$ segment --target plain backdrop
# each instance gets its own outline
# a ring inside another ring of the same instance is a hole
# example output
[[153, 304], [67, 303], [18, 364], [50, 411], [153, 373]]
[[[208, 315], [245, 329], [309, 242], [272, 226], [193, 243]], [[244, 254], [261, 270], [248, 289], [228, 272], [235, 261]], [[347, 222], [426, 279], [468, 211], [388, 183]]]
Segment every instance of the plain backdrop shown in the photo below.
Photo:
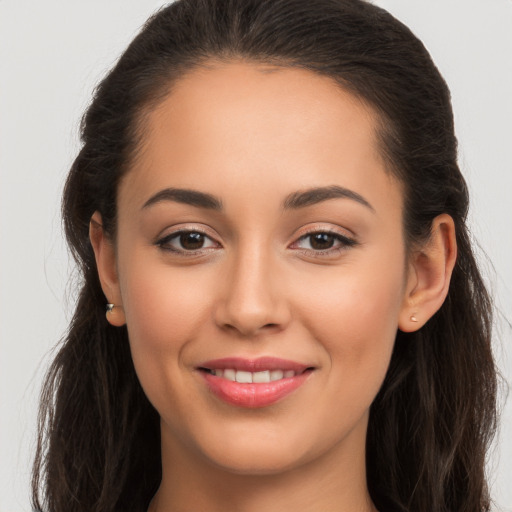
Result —
[[[64, 177], [78, 149], [78, 123], [94, 87], [144, 22], [164, 2], [147, 0], [0, 0], [0, 387], [0, 512], [29, 511], [29, 475], [34, 446], [37, 402], [42, 378], [53, 349], [65, 329], [72, 309], [75, 290], [69, 280], [72, 269], [62, 237], [59, 206]], [[512, 1], [508, 0], [375, 0], [408, 25], [423, 40], [451, 88], [460, 148], [460, 163], [471, 190], [471, 226], [481, 248], [480, 259], [485, 276], [495, 295], [501, 318], [497, 323], [496, 358], [509, 385], [512, 380], [511, 312], [512, 306]], [[509, 401], [503, 408], [500, 433], [488, 465], [497, 510], [512, 510], [512, 408]]]

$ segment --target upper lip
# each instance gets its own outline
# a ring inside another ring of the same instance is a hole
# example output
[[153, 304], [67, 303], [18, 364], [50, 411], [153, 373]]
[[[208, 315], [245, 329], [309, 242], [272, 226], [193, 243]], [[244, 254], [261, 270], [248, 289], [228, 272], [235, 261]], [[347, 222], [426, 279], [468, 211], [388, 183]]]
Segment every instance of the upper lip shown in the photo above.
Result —
[[237, 357], [230, 357], [206, 361], [198, 365], [199, 370], [201, 368], [210, 370], [221, 369], [233, 369], [242, 371], [255, 372], [269, 370], [284, 370], [282, 371], [292, 370], [297, 373], [301, 373], [313, 366], [289, 360], [267, 356], [254, 359], [248, 359]]

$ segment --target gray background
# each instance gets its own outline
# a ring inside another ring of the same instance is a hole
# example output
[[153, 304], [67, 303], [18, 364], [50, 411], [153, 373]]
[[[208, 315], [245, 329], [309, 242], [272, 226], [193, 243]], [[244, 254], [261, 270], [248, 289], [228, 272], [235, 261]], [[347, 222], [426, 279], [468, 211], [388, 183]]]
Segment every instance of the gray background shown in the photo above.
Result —
[[[74, 288], [69, 278], [72, 270], [62, 238], [59, 213], [59, 202], [64, 178], [78, 147], [78, 122], [96, 84], [149, 15], [164, 2], [153, 0], [91, 0], [84, 2], [57, 0], [0, 0], [0, 441], [0, 512], [29, 511], [28, 482], [34, 443], [37, 399], [43, 374], [52, 354], [51, 350], [66, 328], [73, 302]], [[376, 0], [376, 4], [383, 6], [408, 25], [425, 43], [452, 90], [457, 132], [460, 142], [460, 163], [469, 182], [472, 200], [471, 221], [473, 231], [482, 248], [480, 260], [503, 317], [497, 324], [496, 349], [497, 360], [508, 382], [512, 381], [512, 338], [510, 325], [512, 308], [512, 199], [512, 2], [508, 0]], [[512, 398], [502, 411], [501, 432], [490, 459], [489, 468], [497, 510], [512, 510]]]

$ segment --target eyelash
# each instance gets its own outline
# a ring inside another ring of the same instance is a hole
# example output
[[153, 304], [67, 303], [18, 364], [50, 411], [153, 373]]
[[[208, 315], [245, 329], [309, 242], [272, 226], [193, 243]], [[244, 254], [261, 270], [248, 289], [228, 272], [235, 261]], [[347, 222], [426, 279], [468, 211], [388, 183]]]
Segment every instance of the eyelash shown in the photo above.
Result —
[[[214, 240], [205, 232], [199, 229], [182, 229], [167, 235], [156, 241], [156, 245], [160, 247], [162, 250], [173, 253], [179, 256], [188, 257], [202, 255], [213, 247], [201, 248], [194, 250], [178, 249], [171, 246], [170, 244], [173, 240], [178, 239], [185, 234], [199, 234], [212, 241]], [[215, 244], [220, 245], [216, 241]]]
[[333, 230], [315, 228], [308, 231], [304, 234], [295, 242], [291, 245], [295, 245], [302, 241], [312, 237], [314, 235], [327, 235], [333, 237], [335, 242], [339, 243], [339, 247], [330, 247], [324, 250], [306, 249], [302, 250], [304, 254], [316, 257], [322, 257], [335, 256], [344, 251], [350, 248], [359, 245], [357, 241], [341, 234]]
[[[291, 244], [291, 247], [313, 236], [322, 234], [333, 237], [335, 241], [341, 244], [337, 247], [330, 247], [324, 250], [306, 249], [298, 249], [308, 256], [321, 257], [335, 256], [341, 252], [355, 246], [360, 245], [357, 241], [332, 230], [315, 228], [308, 231]], [[196, 250], [191, 250], [174, 248], [169, 244], [174, 240], [178, 240], [182, 235], [189, 234], [200, 234], [220, 247], [220, 243], [216, 242], [205, 232], [199, 229], [182, 229], [167, 235], [156, 241], [155, 243], [161, 250], [173, 253], [181, 257], [194, 257], [201, 256], [215, 247], [202, 247]]]

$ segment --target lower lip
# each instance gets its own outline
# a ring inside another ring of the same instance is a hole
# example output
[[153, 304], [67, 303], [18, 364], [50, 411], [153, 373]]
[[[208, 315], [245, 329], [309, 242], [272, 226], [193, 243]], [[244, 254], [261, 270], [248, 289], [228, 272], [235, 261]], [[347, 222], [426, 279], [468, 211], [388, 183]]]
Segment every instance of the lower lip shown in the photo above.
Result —
[[206, 372], [202, 372], [205, 380], [208, 386], [213, 393], [222, 400], [232, 405], [247, 408], [259, 408], [271, 405], [284, 398], [301, 386], [311, 374], [311, 370], [307, 370], [302, 373], [293, 377], [285, 378], [275, 381], [267, 383], [242, 383], [234, 382], [224, 378], [216, 376]]

